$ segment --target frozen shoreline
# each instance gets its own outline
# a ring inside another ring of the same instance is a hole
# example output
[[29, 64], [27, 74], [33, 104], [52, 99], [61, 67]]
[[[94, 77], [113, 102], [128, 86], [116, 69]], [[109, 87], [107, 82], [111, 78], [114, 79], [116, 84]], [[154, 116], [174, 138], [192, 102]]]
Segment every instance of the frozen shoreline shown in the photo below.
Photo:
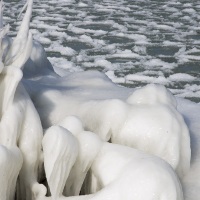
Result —
[[[109, 199], [122, 200], [159, 200], [163, 199], [178, 200], [195, 200], [200, 194], [199, 172], [200, 168], [200, 139], [199, 130], [200, 108], [199, 104], [180, 98], [174, 97], [172, 93], [163, 86], [158, 84], [149, 84], [139, 89], [134, 89], [122, 87], [114, 83], [103, 73], [96, 71], [87, 71], [72, 73], [65, 69], [57, 69], [59, 75], [55, 73], [42, 46], [37, 42], [32, 40], [32, 36], [29, 30], [33, 0], [28, 0], [25, 7], [26, 11], [16, 37], [11, 40], [7, 35], [9, 27], [2, 24], [2, 2], [0, 2], [0, 87], [1, 94], [0, 103], [0, 112], [1, 116], [0, 129], [0, 200], [44, 200], [48, 199], [57, 200], [72, 199], [79, 200], [83, 199], [87, 200], [91, 199], [96, 200]], [[115, 57], [136, 57], [139, 55], [128, 50], [116, 52]], [[193, 80], [191, 76], [174, 74], [170, 76], [173, 81], [177, 78], [185, 80]], [[96, 60], [98, 64], [113, 66], [104, 60]], [[90, 37], [81, 35], [81, 39], [91, 42]], [[86, 4], [79, 3], [79, 7], [85, 8]], [[130, 75], [131, 80], [139, 77]], [[123, 12], [130, 10], [120, 8]], [[80, 192], [84, 196], [79, 196]]]

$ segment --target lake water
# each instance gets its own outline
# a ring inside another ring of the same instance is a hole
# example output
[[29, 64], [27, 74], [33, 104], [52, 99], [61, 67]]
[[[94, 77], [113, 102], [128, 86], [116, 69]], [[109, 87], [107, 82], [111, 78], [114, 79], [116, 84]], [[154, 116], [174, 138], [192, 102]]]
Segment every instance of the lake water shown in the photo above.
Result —
[[[131, 87], [140, 87], [149, 83], [157, 83], [165, 85], [168, 88], [177, 96], [186, 98], [196, 102], [200, 102], [200, 1], [173, 0], [169, 1], [165, 0], [87, 0], [80, 1], [76, 0], [34, 0], [34, 6], [31, 27], [31, 31], [35, 39], [39, 41], [45, 48], [48, 58], [56, 69], [60, 68], [73, 72], [87, 70], [98, 70], [104, 72], [115, 82], [121, 85]], [[10, 35], [14, 37], [16, 33], [15, 28], [20, 24], [16, 19], [25, 1], [10, 0], [9, 2], [5, 0], [6, 4], [4, 12], [5, 16], [5, 23], [10, 23], [11, 27]]]

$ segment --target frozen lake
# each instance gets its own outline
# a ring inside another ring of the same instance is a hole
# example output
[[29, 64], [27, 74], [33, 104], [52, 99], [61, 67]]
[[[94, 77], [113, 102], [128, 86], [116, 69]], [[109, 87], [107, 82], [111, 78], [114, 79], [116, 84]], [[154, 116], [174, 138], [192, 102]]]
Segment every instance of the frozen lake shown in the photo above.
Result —
[[[55, 68], [66, 69], [71, 72], [90, 70], [97, 70], [105, 72], [114, 82], [130, 87], [139, 87], [148, 83], [159, 83], [164, 85], [171, 90], [173, 94], [189, 99], [196, 102], [200, 102], [200, 23], [200, 1], [176, 0], [169, 1], [165, 0], [87, 0], [80, 1], [76, 0], [35, 0], [31, 28], [34, 38], [42, 43], [45, 48], [49, 59]], [[14, 0], [5, 0], [6, 4], [5, 11], [5, 22], [11, 24], [11, 30], [10, 35], [15, 35], [14, 29], [19, 23], [15, 20], [25, 2]]]

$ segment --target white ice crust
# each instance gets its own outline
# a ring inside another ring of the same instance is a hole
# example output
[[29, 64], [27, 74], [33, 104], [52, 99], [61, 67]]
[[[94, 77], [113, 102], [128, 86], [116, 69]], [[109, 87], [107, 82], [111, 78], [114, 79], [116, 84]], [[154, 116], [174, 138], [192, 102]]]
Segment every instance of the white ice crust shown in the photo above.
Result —
[[[9, 27], [3, 27], [3, 2], [0, 2], [0, 88], [1, 93], [0, 102], [0, 199], [5, 200], [43, 200], [47, 199], [58, 200], [86, 200], [90, 199], [99, 200], [105, 199], [126, 200], [194, 200], [199, 194], [200, 185], [196, 177], [200, 169], [200, 164], [199, 160], [200, 148], [198, 144], [200, 140], [198, 120], [200, 113], [199, 105], [185, 100], [175, 98], [164, 86], [152, 84], [136, 90], [120, 87], [115, 84], [105, 75], [99, 72], [92, 71], [69, 74], [61, 77], [54, 72], [50, 63], [47, 59], [43, 47], [37, 42], [33, 42], [29, 29], [33, 0], [28, 0], [25, 6], [26, 11], [17, 35], [13, 40], [6, 35]], [[79, 6], [85, 6], [81, 2]]]

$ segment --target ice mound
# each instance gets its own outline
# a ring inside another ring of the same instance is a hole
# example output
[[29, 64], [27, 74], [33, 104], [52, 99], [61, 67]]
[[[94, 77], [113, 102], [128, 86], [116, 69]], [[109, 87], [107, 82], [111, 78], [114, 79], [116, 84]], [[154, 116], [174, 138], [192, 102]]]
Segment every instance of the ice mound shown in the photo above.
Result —
[[153, 157], [137, 150], [127, 147], [108, 143], [104, 143], [101, 150], [99, 154], [95, 160], [88, 175], [85, 187], [86, 193], [94, 193], [99, 191], [95, 197], [97, 196], [97, 199], [102, 199], [107, 198], [120, 200], [121, 199], [133, 199], [154, 200], [155, 198], [160, 199], [183, 199], [183, 195], [181, 190], [180, 183], [170, 166], [165, 162], [158, 158], [153, 156]]
[[[146, 152], [160, 157], [168, 162], [177, 172], [181, 178], [189, 169], [191, 153], [190, 146], [190, 138], [188, 129], [183, 118], [176, 108], [176, 100], [168, 90], [164, 86], [154, 85], [149, 85], [143, 88], [136, 90], [125, 100], [116, 97], [115, 94], [118, 88], [112, 85], [102, 76], [98, 75], [93, 77], [92, 80], [88, 80], [88, 73], [81, 73], [81, 80], [80, 76], [74, 77], [72, 74], [73, 80], [69, 75], [67, 80], [57, 80], [57, 85], [61, 90], [55, 90], [50, 87], [44, 87], [42, 82], [37, 86], [42, 89], [35, 91], [30, 89], [31, 95], [39, 112], [44, 125], [50, 125], [58, 122], [68, 115], [74, 115], [79, 117], [83, 123], [85, 129], [98, 134], [104, 141], [108, 141], [136, 148]], [[98, 80], [99, 87], [102, 84], [98, 91], [94, 90], [90, 87], [99, 88], [95, 86]], [[101, 89], [106, 85], [112, 88], [112, 92], [108, 89]], [[84, 85], [85, 82], [91, 82], [93, 86]], [[109, 97], [113, 92], [115, 99]], [[47, 98], [52, 100], [47, 104]], [[96, 98], [102, 94], [98, 99]], [[55, 98], [56, 96], [60, 99]]]
[[176, 99], [175, 98], [165, 87], [161, 85], [150, 84], [140, 89], [135, 90], [132, 95], [131, 94], [127, 100], [127, 103], [134, 105], [135, 104], [146, 105], [144, 104], [149, 105], [164, 104], [169, 106], [176, 107], [177, 105]]
[[[176, 200], [194, 200], [199, 194], [200, 184], [195, 180], [194, 171], [198, 174], [200, 167], [198, 156], [200, 151], [198, 143], [199, 137], [199, 127], [197, 120], [200, 116], [198, 112], [199, 106], [190, 102], [173, 98], [171, 93], [162, 86], [156, 85], [148, 85], [140, 89], [134, 90], [117, 86], [103, 74], [98, 72], [84, 72], [71, 74], [61, 77], [54, 73], [51, 65], [48, 61], [41, 45], [33, 41], [29, 29], [33, 0], [28, 0], [25, 6], [26, 10], [17, 36], [12, 40], [7, 37], [8, 27], [3, 27], [2, 14], [2, 2], [0, 2], [0, 89], [1, 93], [0, 104], [0, 199], [5, 200], [43, 200], [47, 199], [58, 200], [70, 199], [77, 200], [89, 199], [100, 200], [104, 199], [127, 200], [161, 200], [165, 199]], [[195, 193], [190, 189], [195, 184]]]
[[147, 85], [147, 86], [137, 90], [127, 99], [127, 102], [133, 106], [131, 111], [129, 113], [125, 123], [120, 128], [119, 134], [113, 138], [113, 142], [133, 147], [158, 156], [165, 160], [176, 170], [180, 177], [186, 173], [189, 170], [190, 166], [191, 149], [190, 148], [190, 137], [188, 129], [183, 118], [176, 108], [176, 99], [172, 95], [164, 86], [156, 85]]

